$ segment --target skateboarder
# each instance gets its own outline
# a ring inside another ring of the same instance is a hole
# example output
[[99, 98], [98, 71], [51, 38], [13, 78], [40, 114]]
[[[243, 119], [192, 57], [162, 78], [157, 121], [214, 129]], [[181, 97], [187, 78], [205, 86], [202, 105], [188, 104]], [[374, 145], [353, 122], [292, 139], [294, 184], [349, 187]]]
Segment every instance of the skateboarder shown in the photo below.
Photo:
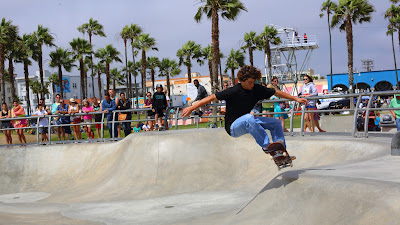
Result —
[[184, 109], [182, 114], [182, 118], [188, 116], [195, 109], [204, 105], [208, 104], [213, 101], [222, 100], [226, 100], [225, 128], [228, 134], [233, 137], [238, 137], [243, 135], [249, 133], [253, 136], [258, 144], [266, 151], [267, 147], [270, 143], [269, 138], [265, 130], [266, 129], [270, 130], [273, 142], [283, 142], [286, 148], [283, 129], [280, 121], [274, 118], [266, 117], [254, 117], [250, 112], [259, 100], [267, 99], [274, 95], [283, 98], [296, 101], [303, 104], [308, 104], [306, 99], [294, 97], [281, 91], [265, 87], [254, 82], [262, 77], [259, 69], [251, 66], [245, 65], [239, 71], [237, 75], [240, 83], [221, 92], [212, 95], [205, 98], [191, 106]]

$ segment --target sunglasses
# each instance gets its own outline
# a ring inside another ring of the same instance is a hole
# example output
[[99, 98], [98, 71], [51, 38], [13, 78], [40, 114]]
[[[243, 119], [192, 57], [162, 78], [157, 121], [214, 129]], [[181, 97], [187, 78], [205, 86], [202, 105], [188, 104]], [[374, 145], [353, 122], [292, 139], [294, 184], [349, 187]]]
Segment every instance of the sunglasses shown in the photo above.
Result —
[[147, 97], [151, 97], [151, 95], [147, 95]]
[[310, 80], [308, 79], [302, 79], [305, 80]]

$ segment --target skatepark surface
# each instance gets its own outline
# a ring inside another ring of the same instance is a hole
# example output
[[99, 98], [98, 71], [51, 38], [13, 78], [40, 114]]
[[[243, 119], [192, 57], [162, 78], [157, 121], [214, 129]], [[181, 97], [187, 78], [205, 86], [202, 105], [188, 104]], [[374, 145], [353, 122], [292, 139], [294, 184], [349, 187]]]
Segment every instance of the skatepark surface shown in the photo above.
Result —
[[239, 138], [231, 138], [221, 129], [201, 129], [195, 130], [138, 133], [130, 135], [119, 142], [19, 147], [0, 149], [0, 224], [247, 224], [399, 224], [400, 217], [400, 158], [390, 156], [390, 138], [378, 137], [356, 138], [337, 136], [287, 137], [287, 148], [290, 154], [295, 155], [294, 167], [278, 171], [276, 166], [248, 134]]

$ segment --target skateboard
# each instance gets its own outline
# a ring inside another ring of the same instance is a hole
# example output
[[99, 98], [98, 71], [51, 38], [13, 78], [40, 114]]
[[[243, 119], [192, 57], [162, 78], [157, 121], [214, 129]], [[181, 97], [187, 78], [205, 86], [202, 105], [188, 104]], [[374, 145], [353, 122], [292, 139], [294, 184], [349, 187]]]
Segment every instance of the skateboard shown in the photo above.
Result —
[[271, 160], [275, 160], [274, 161], [278, 168], [278, 170], [281, 170], [283, 168], [290, 167], [288, 166], [293, 167], [293, 165], [292, 161], [296, 159], [296, 157], [294, 156], [290, 156], [283, 144], [280, 142], [274, 142], [270, 144], [269, 144], [266, 151], [265, 152], [266, 154], [270, 154]]

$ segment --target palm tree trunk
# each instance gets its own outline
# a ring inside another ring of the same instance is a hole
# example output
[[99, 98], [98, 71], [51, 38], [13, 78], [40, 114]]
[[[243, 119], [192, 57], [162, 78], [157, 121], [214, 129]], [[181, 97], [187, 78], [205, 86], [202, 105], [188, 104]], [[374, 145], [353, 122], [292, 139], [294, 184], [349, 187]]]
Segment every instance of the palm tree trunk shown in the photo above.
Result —
[[80, 72], [81, 88], [81, 94], [80, 98], [83, 99], [85, 99], [86, 95], [85, 97], [85, 91], [84, 93], [85, 88], [84, 85], [85, 87], [84, 81], [85, 83], [84, 78], [85, 74], [84, 67], [83, 58], [79, 60], [80, 66]]
[[62, 67], [60, 64], [58, 67], [58, 85], [60, 89], [60, 93], [61, 99], [64, 99], [63, 90], [64, 92], [63, 87], [63, 82], [62, 71]]
[[353, 39], [352, 28], [352, 24], [350, 16], [347, 16], [346, 30], [346, 34], [348, 53], [348, 73], [349, 85], [349, 89], [350, 93], [353, 93], [353, 81], [354, 83], [353, 74]]
[[[94, 73], [93, 58], [93, 54], [91, 51], [90, 56], [91, 66], [91, 70], [92, 86], [92, 91], [94, 99], [96, 97], [95, 94], [94, 82], [94, 78], [95, 74]], [[92, 45], [92, 38], [91, 40], [92, 34], [89, 35], [89, 40], [91, 48], [93, 48]], [[101, 95], [98, 97], [101, 98]]]
[[223, 90], [223, 82], [222, 67], [221, 62], [219, 62], [220, 77], [221, 90]]
[[250, 46], [248, 47], [249, 55], [250, 65], [253, 66], [253, 51], [252, 46]]
[[210, 82], [212, 88], [214, 84], [214, 79], [212, 73], [212, 63], [209, 59], [208, 64], [210, 76]]
[[136, 97], [135, 95], [136, 101], [136, 108], [138, 108], [138, 104], [139, 106], [138, 101], [138, 96], [137, 83], [136, 76], [137, 78], [136, 70], [135, 72], [134, 79], [134, 83], [136, 91]]
[[0, 90], [1, 100], [2, 102], [6, 102], [5, 99], [5, 81], [4, 77], [5, 67], [4, 63], [5, 63], [4, 51], [4, 47], [3, 44], [0, 43], [0, 78], [1, 86]]
[[114, 78], [113, 81], [113, 89], [115, 92], [116, 88], [116, 78]]
[[152, 92], [154, 92], [155, 86], [155, 70], [153, 69], [151, 69], [151, 73], [152, 87]]
[[[124, 39], [125, 55], [125, 65], [126, 71], [125, 69], [126, 82], [128, 82], [129, 81], [128, 72], [127, 55], [127, 41], [128, 40]], [[129, 99], [131, 97], [130, 92], [129, 86], [127, 83], [126, 88], [126, 92], [128, 97], [127, 98]]]
[[396, 80], [396, 84], [397, 90], [400, 90], [399, 87], [398, 73], [397, 68], [396, 56], [395, 53], [394, 38], [393, 32], [391, 33], [392, 45], [393, 55], [395, 68]]
[[332, 55], [332, 41], [331, 34], [330, 17], [330, 12], [329, 10], [331, 9], [328, 9], [327, 12], [328, 21], [329, 35], [330, 51], [330, 79], [331, 77], [330, 83], [331, 83], [330, 88], [332, 91], [333, 87], [333, 72]]
[[44, 98], [44, 85], [43, 74], [43, 70], [42, 53], [42, 46], [40, 45], [39, 47], [38, 62], [40, 76], [41, 88], [41, 97]]
[[[135, 94], [136, 92], [135, 96], [137, 100], [138, 97], [138, 91], [136, 81], [136, 71], [135, 58], [135, 54], [133, 44], [133, 39], [131, 39], [132, 52], [133, 62], [133, 73], [135, 74], [133, 74], [135, 82]], [[138, 107], [138, 104], [135, 106]], [[130, 84], [131, 86], [131, 83]]]
[[269, 73], [267, 77], [267, 79], [269, 82], [272, 76], [271, 54], [270, 43], [268, 38], [267, 37], [266, 44], [266, 52], [267, 56], [268, 68]]
[[14, 100], [17, 99], [16, 91], [15, 88], [14, 75], [13, 60], [11, 56], [10, 56], [8, 61], [9, 63], [9, 69], [8, 67], [9, 75], [9, 79], [11, 90], [12, 99]]
[[146, 53], [143, 49], [142, 51], [142, 71], [141, 69], [142, 76], [141, 78], [142, 82], [141, 86], [142, 88], [142, 96], [145, 96], [145, 93], [146, 89], [145, 91], [146, 83], [145, 85], [146, 79]]
[[24, 71], [25, 83], [26, 93], [27, 109], [27, 114], [30, 115], [31, 113], [31, 107], [29, 85], [29, 74], [28, 65], [25, 61], [24, 64]]
[[168, 96], [170, 96], [170, 79], [169, 72], [166, 73], [167, 88]]
[[191, 83], [192, 82], [191, 75], [191, 65], [190, 67], [191, 63], [190, 56], [187, 56], [186, 61], [187, 59], [187, 65], [188, 79], [188, 83]]
[[106, 63], [106, 84], [107, 92], [110, 88], [110, 78], [109, 69], [109, 65], [110, 64]]
[[99, 70], [98, 75], [98, 84], [99, 98], [100, 100], [102, 98], [102, 94], [101, 79], [101, 73]]
[[218, 80], [219, 50], [219, 17], [217, 9], [213, 6], [212, 13], [212, 77], [213, 79], [212, 92], [214, 95], [217, 91], [219, 86], [218, 84]]
[[231, 74], [232, 82], [232, 86], [236, 85], [235, 84], [235, 80], [236, 80], [234, 72], [234, 69], [231, 69]]
[[92, 90], [93, 96], [95, 99], [95, 94], [94, 81], [94, 74], [92, 70], [91, 80], [92, 78]]

